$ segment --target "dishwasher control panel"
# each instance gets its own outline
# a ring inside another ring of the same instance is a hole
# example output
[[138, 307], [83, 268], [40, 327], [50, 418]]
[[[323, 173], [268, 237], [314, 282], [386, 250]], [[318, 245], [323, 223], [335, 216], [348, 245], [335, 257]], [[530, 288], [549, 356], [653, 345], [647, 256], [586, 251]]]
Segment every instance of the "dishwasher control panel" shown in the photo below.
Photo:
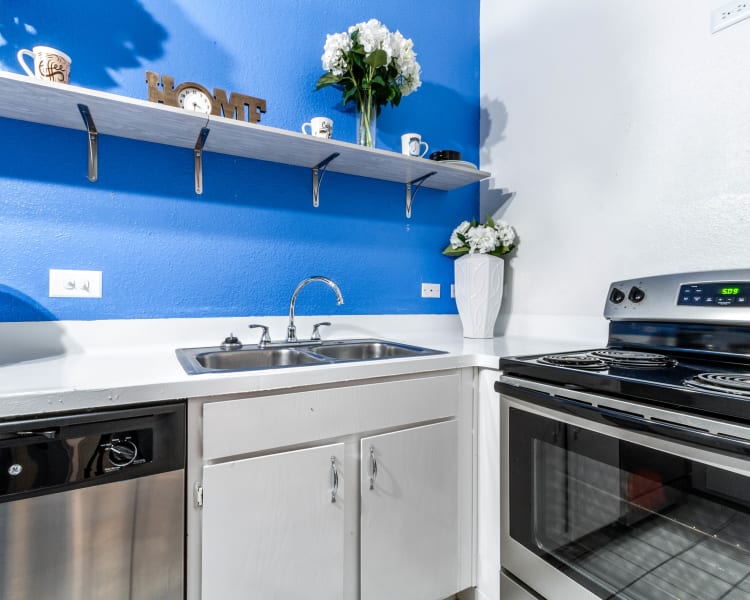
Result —
[[185, 408], [183, 403], [150, 408], [134, 409], [14, 422], [0, 423], [0, 503], [20, 497], [138, 477], [185, 468]]
[[151, 461], [153, 454], [153, 437], [150, 429], [139, 430], [112, 434], [109, 439], [99, 444], [99, 450], [102, 454], [101, 468], [103, 472], [113, 472], [134, 465], [142, 464]]

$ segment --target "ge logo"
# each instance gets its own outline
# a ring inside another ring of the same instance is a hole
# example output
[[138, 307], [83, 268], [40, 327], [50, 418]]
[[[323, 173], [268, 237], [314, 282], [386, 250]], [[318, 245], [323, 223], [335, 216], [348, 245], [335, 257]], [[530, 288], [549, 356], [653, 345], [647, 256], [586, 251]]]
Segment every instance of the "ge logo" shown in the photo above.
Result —
[[18, 464], [12, 464], [8, 469], [8, 471], [9, 475], [13, 476], [17, 476], [21, 473], [23, 469], [22, 465]]

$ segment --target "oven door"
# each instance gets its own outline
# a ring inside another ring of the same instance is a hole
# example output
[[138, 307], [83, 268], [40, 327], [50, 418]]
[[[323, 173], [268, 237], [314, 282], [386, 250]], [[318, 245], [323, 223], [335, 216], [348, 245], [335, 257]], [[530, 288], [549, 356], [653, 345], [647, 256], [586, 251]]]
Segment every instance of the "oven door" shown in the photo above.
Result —
[[750, 600], [750, 443], [747, 428], [562, 388], [504, 377], [497, 387], [501, 392], [501, 459], [502, 481], [501, 520], [501, 561], [504, 569], [549, 600], [581, 600], [594, 598], [712, 600]]

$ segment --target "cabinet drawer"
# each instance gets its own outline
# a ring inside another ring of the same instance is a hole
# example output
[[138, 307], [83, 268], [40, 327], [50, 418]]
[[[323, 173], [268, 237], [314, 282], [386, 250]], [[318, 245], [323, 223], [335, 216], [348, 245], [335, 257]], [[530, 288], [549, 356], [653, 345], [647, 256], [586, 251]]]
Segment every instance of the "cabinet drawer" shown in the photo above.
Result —
[[456, 416], [459, 397], [459, 376], [457, 372], [445, 375], [338, 388], [206, 403], [203, 408], [203, 459], [209, 460], [320, 440], [447, 417]]

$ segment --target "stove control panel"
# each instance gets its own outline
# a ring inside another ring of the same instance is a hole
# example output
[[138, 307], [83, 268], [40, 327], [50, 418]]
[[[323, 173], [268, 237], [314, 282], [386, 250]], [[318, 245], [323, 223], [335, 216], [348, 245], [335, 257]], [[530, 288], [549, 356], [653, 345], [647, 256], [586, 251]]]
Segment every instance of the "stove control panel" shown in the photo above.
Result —
[[747, 305], [750, 297], [750, 284], [746, 282], [712, 282], [704, 283], [689, 284], [681, 286], [677, 304], [682, 305], [705, 306], [731, 306], [735, 307]]
[[713, 322], [742, 323], [750, 322], [750, 269], [736, 269], [732, 270], [710, 271], [657, 276], [614, 282], [609, 286], [604, 312], [605, 318], [611, 320], [696, 322], [709, 323]]

